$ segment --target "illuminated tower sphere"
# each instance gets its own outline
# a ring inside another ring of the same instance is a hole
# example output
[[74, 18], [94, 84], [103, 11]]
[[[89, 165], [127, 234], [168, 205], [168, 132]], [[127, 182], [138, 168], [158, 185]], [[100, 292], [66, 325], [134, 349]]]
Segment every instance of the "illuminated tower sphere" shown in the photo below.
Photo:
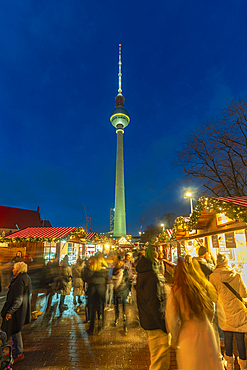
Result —
[[127, 111], [124, 106], [124, 102], [125, 100], [122, 94], [121, 79], [122, 74], [121, 73], [121, 43], [119, 46], [119, 57], [118, 90], [118, 94], [115, 99], [116, 103], [116, 107], [112, 112], [110, 118], [112, 125], [116, 128], [117, 138], [117, 147], [116, 170], [115, 200], [114, 232], [113, 235], [117, 237], [121, 237], [126, 235], [126, 222], [125, 199], [124, 170], [123, 143], [124, 128], [128, 125], [130, 121], [130, 117]]

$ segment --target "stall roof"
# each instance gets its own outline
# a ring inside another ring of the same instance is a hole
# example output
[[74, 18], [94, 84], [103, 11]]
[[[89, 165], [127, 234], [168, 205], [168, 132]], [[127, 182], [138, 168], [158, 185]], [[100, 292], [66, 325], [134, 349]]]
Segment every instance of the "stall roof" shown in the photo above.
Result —
[[25, 239], [40, 239], [41, 242], [43, 240], [41, 239], [48, 240], [54, 240], [66, 237], [73, 232], [75, 232], [78, 228], [78, 231], [83, 230], [82, 228], [74, 227], [29, 227], [22, 230], [20, 230], [3, 238], [3, 240], [9, 241], [11, 240], [20, 239], [24, 240]]
[[86, 236], [88, 240], [90, 240], [98, 233], [94, 232], [89, 232], [91, 233], [86, 233]]
[[247, 196], [243, 196], [239, 197], [213, 197], [213, 199], [217, 199], [224, 202], [228, 202], [229, 204], [229, 202], [240, 206], [245, 207], [247, 208]]
[[197, 202], [197, 204], [191, 216], [187, 221], [182, 217], [177, 218], [175, 222], [173, 234], [171, 239], [180, 239], [186, 236], [186, 230], [200, 229], [203, 230], [207, 229], [215, 213], [225, 213], [229, 218], [241, 220], [247, 224], [247, 196], [242, 196], [240, 197], [201, 197]]

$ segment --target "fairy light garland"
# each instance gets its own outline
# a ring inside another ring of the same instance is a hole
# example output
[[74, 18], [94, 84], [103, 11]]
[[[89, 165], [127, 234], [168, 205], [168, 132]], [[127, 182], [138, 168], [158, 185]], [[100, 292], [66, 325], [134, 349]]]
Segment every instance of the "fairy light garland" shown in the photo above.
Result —
[[247, 224], [247, 208], [235, 205], [231, 202], [224, 202], [220, 200], [207, 197], [203, 196], [204, 197], [199, 198], [195, 207], [192, 214], [188, 220], [181, 216], [176, 219], [174, 225], [172, 234], [170, 238], [162, 232], [159, 236], [159, 241], [167, 241], [167, 236], [169, 240], [175, 240], [178, 229], [182, 229], [184, 231], [190, 231], [194, 230], [200, 216], [203, 210], [212, 211], [219, 213], [223, 213], [229, 218], [233, 220], [241, 220]]
[[83, 228], [82, 227], [78, 227], [67, 235], [61, 238], [62, 237], [55, 237], [51, 238], [47, 237], [37, 237], [19, 238], [21, 237], [13, 238], [5, 238], [1, 237], [0, 239], [0, 243], [4, 243], [8, 242], [15, 243], [28, 242], [26, 241], [33, 242], [57, 242], [61, 239], [66, 242], [68, 242], [76, 236], [80, 238], [81, 239], [85, 239], [88, 237], [87, 236]]

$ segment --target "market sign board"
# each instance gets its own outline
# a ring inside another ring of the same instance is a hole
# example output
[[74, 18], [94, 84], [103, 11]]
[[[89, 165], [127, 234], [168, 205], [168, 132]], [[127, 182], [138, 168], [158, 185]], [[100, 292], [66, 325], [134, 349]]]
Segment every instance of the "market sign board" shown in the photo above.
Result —
[[233, 222], [235, 221], [229, 218], [224, 214], [216, 213], [216, 223], [217, 227], [228, 224]]
[[235, 239], [234, 232], [228, 232], [230, 233], [226, 233], [225, 236], [226, 248], [236, 248], [236, 244]]
[[212, 238], [212, 242], [213, 248], [219, 248], [218, 236], [217, 235], [213, 235]]
[[236, 244], [234, 232], [229, 232], [224, 234], [214, 235], [212, 237], [212, 244], [213, 248], [221, 248], [225, 249], [232, 248], [236, 248]]

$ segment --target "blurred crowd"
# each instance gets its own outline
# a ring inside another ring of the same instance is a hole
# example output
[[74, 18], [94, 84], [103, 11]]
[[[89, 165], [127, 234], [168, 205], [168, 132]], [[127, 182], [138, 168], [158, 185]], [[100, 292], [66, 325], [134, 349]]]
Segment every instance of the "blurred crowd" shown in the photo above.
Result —
[[[204, 245], [199, 247], [197, 258], [187, 255], [178, 258], [172, 282], [166, 282], [166, 265], [162, 255], [157, 252], [152, 244], [145, 249], [121, 251], [107, 254], [98, 253], [86, 259], [78, 258], [75, 264], [71, 265], [66, 254], [61, 261], [58, 255], [46, 264], [41, 253], [37, 253], [32, 259], [28, 255], [25, 259], [19, 251], [11, 262], [12, 274], [5, 304], [2, 311], [2, 345], [12, 336], [15, 361], [24, 360], [21, 328], [32, 319], [36, 320], [42, 313], [40, 303], [41, 293], [45, 294], [46, 303], [45, 308], [46, 312], [53, 310], [52, 302], [55, 294], [59, 300], [59, 309], [61, 313], [68, 308], [67, 296], [73, 294], [73, 304], [76, 311], [84, 310], [86, 319], [88, 335], [100, 335], [105, 329], [105, 312], [114, 311], [114, 326], [122, 325], [125, 335], [128, 334], [128, 315], [127, 304], [134, 301], [137, 305], [140, 325], [145, 330], [150, 353], [150, 370], [168, 370], [170, 366], [170, 345], [176, 348], [178, 369], [189, 370], [212, 370], [233, 369], [237, 360], [241, 370], [247, 369], [245, 334], [247, 330], [247, 310], [245, 306], [247, 291], [240, 274], [230, 267], [227, 256], [219, 253], [216, 260]], [[233, 340], [235, 336], [239, 358], [233, 358]]]

